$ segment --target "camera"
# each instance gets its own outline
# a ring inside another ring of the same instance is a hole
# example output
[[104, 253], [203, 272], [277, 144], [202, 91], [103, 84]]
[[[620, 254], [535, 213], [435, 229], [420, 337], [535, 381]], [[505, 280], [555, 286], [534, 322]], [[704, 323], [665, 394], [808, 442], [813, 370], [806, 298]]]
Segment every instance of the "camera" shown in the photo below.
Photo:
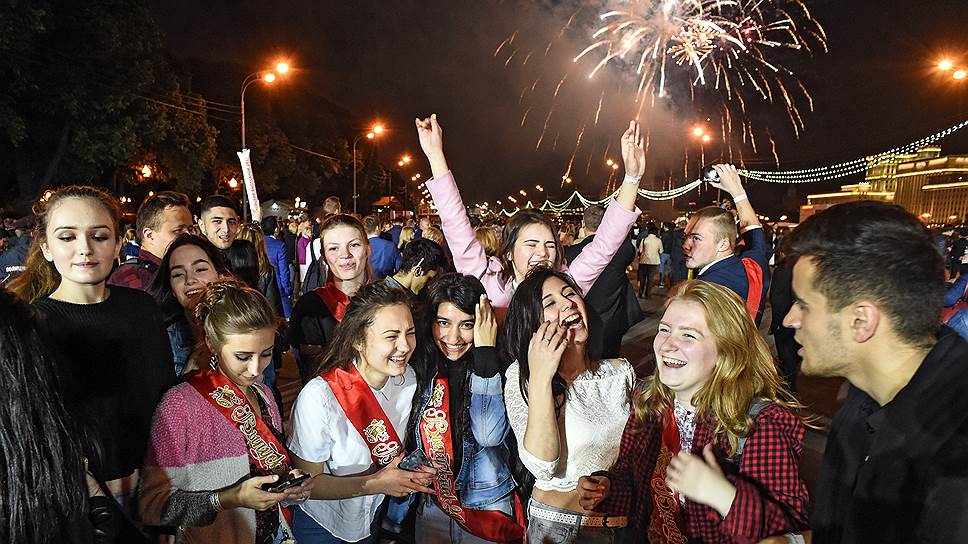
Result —
[[714, 169], [714, 165], [707, 165], [702, 169], [700, 177], [701, 180], [706, 182], [715, 183], [720, 181], [720, 177], [718, 172]]

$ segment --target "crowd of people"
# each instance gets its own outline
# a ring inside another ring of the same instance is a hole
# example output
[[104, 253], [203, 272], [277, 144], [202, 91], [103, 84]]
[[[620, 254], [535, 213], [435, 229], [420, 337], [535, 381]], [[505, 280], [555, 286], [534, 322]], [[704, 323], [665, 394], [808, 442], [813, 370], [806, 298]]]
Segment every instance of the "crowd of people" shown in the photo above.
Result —
[[[241, 221], [233, 199], [212, 194], [193, 215], [186, 195], [164, 190], [143, 200], [132, 228], [123, 227], [116, 199], [92, 186], [67, 186], [45, 196], [3, 255], [14, 267], [0, 295], [0, 363], [9, 384], [0, 406], [2, 542], [434, 543], [857, 543], [962, 542], [968, 532], [968, 401], [958, 385], [968, 383], [968, 344], [955, 330], [968, 279], [944, 254], [953, 250], [902, 208], [878, 202], [844, 203], [817, 214], [781, 237], [762, 226], [734, 166], [714, 167], [734, 209], [711, 205], [676, 223], [639, 225], [638, 191], [647, 156], [635, 121], [621, 137], [625, 177], [613, 201], [585, 209], [578, 236], [537, 210], [520, 210], [498, 228], [469, 218], [444, 152], [443, 130], [434, 115], [414, 122], [433, 176], [428, 182], [440, 219], [358, 217], [342, 212], [338, 198], [326, 199], [319, 216]], [[795, 393], [800, 364], [805, 374], [846, 378], [846, 401], [830, 425], [824, 461], [812, 496], [800, 468], [805, 433], [819, 424]], [[639, 299], [654, 296], [655, 282], [668, 290], [653, 341], [654, 368], [638, 369], [620, 355], [622, 335], [643, 316]], [[298, 367], [301, 390], [287, 415], [277, 379], [288, 351]], [[758, 328], [771, 309], [777, 356]], [[628, 278], [637, 265], [638, 289]]]

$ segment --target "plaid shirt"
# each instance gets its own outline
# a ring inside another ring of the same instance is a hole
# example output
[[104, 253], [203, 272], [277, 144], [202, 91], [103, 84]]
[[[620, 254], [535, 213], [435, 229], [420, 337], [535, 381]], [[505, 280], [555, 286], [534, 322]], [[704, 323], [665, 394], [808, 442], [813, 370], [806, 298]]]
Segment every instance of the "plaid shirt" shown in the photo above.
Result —
[[[717, 457], [724, 472], [737, 491], [728, 515], [724, 519], [713, 508], [687, 500], [682, 511], [685, 536], [692, 541], [707, 543], [755, 543], [767, 537], [808, 529], [808, 491], [799, 474], [798, 465], [802, 450], [803, 424], [792, 412], [775, 405], [769, 405], [755, 418], [755, 429], [746, 442], [739, 463], [723, 461], [721, 453], [728, 450], [725, 439], [717, 442]], [[613, 515], [629, 515], [631, 530], [641, 541], [647, 531], [653, 507], [649, 488], [661, 442], [661, 426], [653, 418], [641, 425], [632, 413], [621, 441], [619, 457], [612, 469], [604, 473], [610, 478], [610, 494], [597, 510]], [[711, 441], [712, 429], [708, 423], [698, 419], [691, 453], [701, 457], [703, 448]]]
[[147, 291], [152, 283], [161, 263], [160, 259], [151, 253], [142, 248], [139, 252], [137, 260], [133, 262], [127, 261], [116, 269], [110, 277], [107, 283], [111, 285], [126, 287], [143, 291]]

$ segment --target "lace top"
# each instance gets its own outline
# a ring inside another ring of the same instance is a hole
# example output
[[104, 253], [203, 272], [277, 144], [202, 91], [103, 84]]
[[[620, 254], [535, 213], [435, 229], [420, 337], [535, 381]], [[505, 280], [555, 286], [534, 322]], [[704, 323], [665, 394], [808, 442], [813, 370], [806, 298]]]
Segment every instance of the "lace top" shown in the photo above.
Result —
[[617, 458], [622, 434], [630, 413], [630, 400], [635, 381], [634, 369], [625, 359], [603, 360], [595, 372], [586, 371], [578, 376], [568, 388], [564, 405], [558, 413], [560, 451], [558, 460], [548, 461], [537, 458], [524, 448], [524, 438], [528, 420], [528, 408], [522, 396], [519, 385], [519, 366], [516, 361], [508, 368], [506, 374], [505, 401], [510, 423], [516, 439], [521, 460], [536, 479], [535, 488], [552, 491], [571, 491], [576, 489], [578, 477], [610, 468]]

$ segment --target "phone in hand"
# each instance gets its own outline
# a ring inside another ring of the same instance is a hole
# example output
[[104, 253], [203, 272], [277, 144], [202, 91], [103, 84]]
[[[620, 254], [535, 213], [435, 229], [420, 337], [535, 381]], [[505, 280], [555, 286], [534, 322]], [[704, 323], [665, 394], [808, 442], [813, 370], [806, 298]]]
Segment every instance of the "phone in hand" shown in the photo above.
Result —
[[413, 452], [407, 455], [398, 465], [400, 469], [411, 471], [417, 471], [422, 466], [431, 467], [432, 463], [425, 453], [422, 448], [418, 448]]
[[303, 474], [297, 477], [289, 477], [288, 479], [271, 483], [263, 484], [261, 487], [262, 490], [272, 493], [279, 493], [302, 483], [311, 478], [310, 474]]

